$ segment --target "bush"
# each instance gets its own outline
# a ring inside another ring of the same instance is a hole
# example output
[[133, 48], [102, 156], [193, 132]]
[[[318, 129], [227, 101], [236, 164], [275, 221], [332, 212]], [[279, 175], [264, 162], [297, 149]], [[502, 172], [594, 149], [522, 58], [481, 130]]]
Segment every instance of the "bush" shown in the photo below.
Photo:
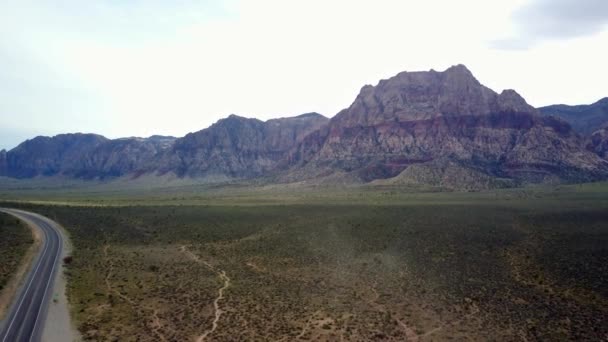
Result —
[[68, 265], [72, 263], [73, 259], [73, 257], [71, 256], [67, 256], [63, 258], [63, 263], [66, 265]]

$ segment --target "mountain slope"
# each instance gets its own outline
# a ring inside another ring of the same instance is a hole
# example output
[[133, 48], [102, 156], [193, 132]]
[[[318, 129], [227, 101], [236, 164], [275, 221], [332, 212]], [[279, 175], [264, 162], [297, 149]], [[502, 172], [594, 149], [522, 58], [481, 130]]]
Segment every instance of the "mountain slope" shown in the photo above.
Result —
[[548, 106], [539, 108], [540, 112], [545, 115], [550, 115], [558, 117], [569, 123], [574, 129], [576, 131], [583, 135], [588, 136], [608, 123], [608, 97], [589, 105], [584, 105], [570, 106], [561, 104]]
[[321, 177], [337, 171], [355, 173], [364, 181], [393, 177], [415, 164], [430, 163], [439, 159], [456, 161], [493, 177], [512, 178], [516, 183], [539, 182], [557, 178], [566, 181], [592, 180], [604, 177], [608, 169], [605, 162], [583, 148], [581, 140], [566, 123], [551, 117], [543, 117], [512, 89], [498, 94], [480, 84], [465, 66], [458, 65], [441, 72], [405, 72], [387, 80], [383, 80], [376, 86], [365, 86], [350, 107], [342, 111], [333, 118], [325, 129], [309, 136], [290, 154], [291, 172], [299, 178]]
[[265, 122], [233, 115], [219, 121], [208, 128], [188, 135], [176, 141], [173, 147], [167, 151], [157, 167], [160, 173], [173, 172], [181, 176], [219, 178], [249, 178], [260, 176], [274, 168], [280, 160], [284, 158], [287, 152], [303, 139], [306, 135], [318, 129], [327, 123], [328, 119], [318, 113], [310, 113], [294, 117], [269, 120]]

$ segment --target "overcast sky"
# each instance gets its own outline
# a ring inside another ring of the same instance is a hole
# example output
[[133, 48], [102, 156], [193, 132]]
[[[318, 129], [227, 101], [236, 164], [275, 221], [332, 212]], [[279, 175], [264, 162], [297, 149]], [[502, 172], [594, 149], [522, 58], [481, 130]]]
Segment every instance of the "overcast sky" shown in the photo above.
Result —
[[293, 0], [158, 1], [132, 0], [83, 1], [79, 0], [0, 0], [0, 148], [12, 148], [25, 139], [38, 135], [52, 135], [65, 132], [95, 132], [111, 138], [159, 134], [180, 136], [206, 127], [231, 113], [264, 119], [315, 111], [331, 117], [351, 103], [363, 85], [376, 83], [401, 71], [442, 70], [454, 64], [464, 63], [482, 83], [497, 91], [514, 88], [534, 106], [558, 103], [577, 104], [592, 103], [608, 94], [608, 1], [604, 0], [411, 0]]

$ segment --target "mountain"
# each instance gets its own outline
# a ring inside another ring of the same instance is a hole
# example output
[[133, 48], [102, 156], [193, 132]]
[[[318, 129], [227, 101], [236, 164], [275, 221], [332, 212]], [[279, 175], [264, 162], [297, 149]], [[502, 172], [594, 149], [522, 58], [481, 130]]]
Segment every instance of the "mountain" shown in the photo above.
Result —
[[79, 172], [83, 156], [109, 140], [99, 135], [93, 134], [63, 134], [52, 137], [46, 137], [40, 136], [24, 142], [8, 152], [6, 151], [4, 171], [1, 175], [17, 178], [31, 178], [39, 176], [50, 176], [58, 174], [64, 174], [72, 176], [76, 176]]
[[583, 135], [588, 136], [608, 123], [608, 97], [589, 105], [582, 105], [570, 106], [561, 104], [548, 106], [539, 108], [539, 111], [544, 115], [550, 115], [558, 117], [567, 122], [578, 132]]
[[128, 138], [111, 140], [99, 135], [78, 133], [76, 134], [63, 134], [52, 137], [40, 136], [24, 142], [12, 150], [0, 152], [0, 175], [16, 178], [31, 178], [41, 176], [53, 176], [58, 175], [79, 178], [104, 178], [125, 175], [142, 169], [163, 151], [173, 144], [175, 138], [169, 137], [154, 136], [146, 139], [140, 138]]
[[[439, 166], [454, 163], [481, 176], [507, 180], [513, 184], [559, 180], [571, 182], [592, 180], [605, 177], [608, 171], [607, 163], [583, 148], [583, 142], [567, 123], [552, 117], [543, 117], [513, 90], [506, 90], [499, 94], [480, 84], [465, 66], [458, 65], [441, 72], [403, 72], [374, 86], [364, 86], [352, 105], [332, 118], [326, 127], [308, 136], [289, 155], [290, 171], [286, 179], [315, 178], [327, 176], [335, 172], [353, 174], [363, 181], [395, 177], [406, 170], [429, 164], [435, 170], [450, 169]], [[435, 179], [442, 179], [442, 175], [436, 175]]]
[[[313, 182], [319, 184], [345, 184], [367, 182], [378, 184], [427, 184], [456, 189], [476, 189], [522, 185], [530, 183], [595, 181], [608, 178], [608, 160], [602, 159], [606, 157], [606, 128], [586, 138], [576, 133], [567, 121], [548, 115], [532, 107], [514, 89], [497, 93], [481, 84], [464, 65], [456, 65], [444, 71], [403, 72], [374, 86], [365, 85], [352, 104], [331, 119], [315, 113], [264, 121], [232, 115], [204, 129], [179, 138], [156, 136], [144, 138], [107, 139], [95, 134], [66, 134], [53, 137], [36, 137], [9, 151], [0, 151], [0, 176], [27, 178], [56, 175], [86, 179], [107, 179], [124, 176], [134, 178], [144, 174], [155, 176], [170, 175], [194, 178], [209, 182], [264, 177], [265, 181], [292, 182]], [[593, 105], [596, 117], [604, 100]]]
[[294, 117], [275, 119], [264, 121], [232, 115], [225, 119], [220, 120], [208, 128], [188, 135], [176, 141], [172, 148], [167, 152], [160, 162], [157, 168], [161, 173], [172, 172], [180, 176], [203, 177], [222, 179], [227, 178], [250, 178], [263, 175], [275, 168], [278, 162], [307, 135], [317, 130], [328, 122], [328, 118], [316, 113], [309, 113]]

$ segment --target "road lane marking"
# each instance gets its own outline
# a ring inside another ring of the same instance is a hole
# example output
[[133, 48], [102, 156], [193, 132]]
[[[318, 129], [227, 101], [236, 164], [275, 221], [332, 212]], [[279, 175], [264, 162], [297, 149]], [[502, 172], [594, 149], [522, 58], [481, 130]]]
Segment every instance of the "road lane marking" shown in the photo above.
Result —
[[48, 293], [49, 287], [51, 283], [54, 278], [54, 274], [57, 263], [57, 259], [61, 253], [62, 248], [61, 247], [61, 239], [58, 232], [49, 223], [45, 221], [44, 223], [53, 231], [57, 237], [57, 242], [58, 246], [55, 258], [54, 257], [53, 265], [45, 290], [42, 301], [39, 308], [30, 337], [29, 341], [31, 342], [33, 338], [36, 334], [36, 329], [38, 324], [39, 318], [43, 308], [46, 304], [46, 298]]

